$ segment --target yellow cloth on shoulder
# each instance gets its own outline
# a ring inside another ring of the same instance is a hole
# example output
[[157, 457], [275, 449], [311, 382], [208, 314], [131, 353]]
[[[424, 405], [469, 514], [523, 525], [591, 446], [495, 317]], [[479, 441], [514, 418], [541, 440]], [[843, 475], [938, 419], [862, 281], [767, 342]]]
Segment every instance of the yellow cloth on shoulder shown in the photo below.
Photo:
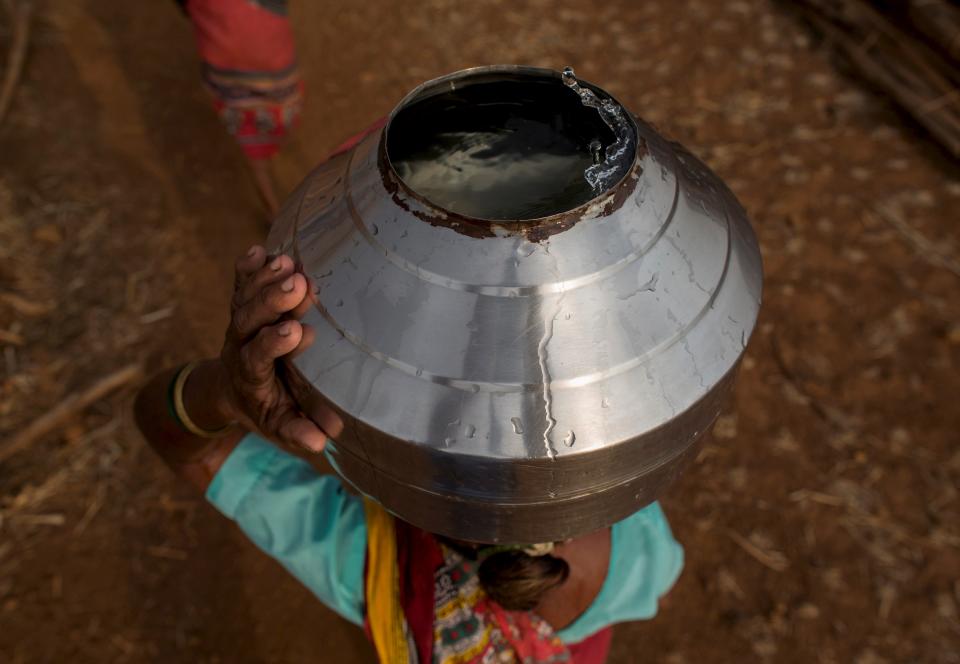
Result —
[[364, 502], [366, 518], [368, 542], [366, 580], [366, 612], [371, 634], [380, 662], [387, 664], [412, 664], [404, 626], [405, 620], [400, 602], [400, 591], [394, 519], [381, 505], [366, 498]]

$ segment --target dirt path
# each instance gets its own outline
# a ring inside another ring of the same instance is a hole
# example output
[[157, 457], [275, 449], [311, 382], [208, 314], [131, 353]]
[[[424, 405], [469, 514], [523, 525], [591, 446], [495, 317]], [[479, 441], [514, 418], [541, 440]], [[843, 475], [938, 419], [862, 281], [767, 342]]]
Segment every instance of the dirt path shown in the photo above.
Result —
[[[412, 86], [430, 77], [479, 63], [512, 62], [557, 67], [569, 64], [695, 151], [726, 179], [751, 213], [764, 250], [767, 286], [761, 324], [748, 353], [736, 399], [698, 462], [664, 502], [687, 553], [687, 569], [655, 620], [617, 629], [613, 662], [957, 662], [960, 658], [959, 413], [949, 398], [960, 386], [960, 287], [949, 266], [960, 254], [955, 210], [960, 200], [959, 174], [900, 124], [899, 118], [836, 75], [798, 27], [764, 1], [609, 2], [592, 11], [587, 2], [370, 2], [293, 3], [309, 94], [308, 115], [277, 169], [289, 189], [317, 156], [384, 113]], [[263, 234], [255, 197], [236, 150], [217, 124], [199, 82], [189, 27], [171, 2], [51, 0], [43, 4], [24, 82], [0, 138], [0, 294], [30, 298], [32, 311], [0, 296], [0, 438], [113, 368], [138, 359], [152, 368], [216, 351], [233, 257]], [[201, 501], [173, 481], [132, 432], [126, 396], [119, 394], [0, 468], [0, 662], [366, 662], [371, 656], [362, 636], [318, 604]]]

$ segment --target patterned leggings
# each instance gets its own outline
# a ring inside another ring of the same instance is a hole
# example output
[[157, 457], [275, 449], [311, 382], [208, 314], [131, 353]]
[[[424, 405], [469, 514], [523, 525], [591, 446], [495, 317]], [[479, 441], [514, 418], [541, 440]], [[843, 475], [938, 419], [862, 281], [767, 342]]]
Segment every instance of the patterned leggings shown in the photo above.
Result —
[[229, 131], [238, 142], [250, 160], [267, 159], [276, 154], [283, 139], [299, 119], [303, 98], [303, 83], [297, 65], [292, 31], [287, 13], [287, 0], [179, 0], [194, 25], [199, 54], [202, 61], [204, 80], [213, 97], [215, 108]]

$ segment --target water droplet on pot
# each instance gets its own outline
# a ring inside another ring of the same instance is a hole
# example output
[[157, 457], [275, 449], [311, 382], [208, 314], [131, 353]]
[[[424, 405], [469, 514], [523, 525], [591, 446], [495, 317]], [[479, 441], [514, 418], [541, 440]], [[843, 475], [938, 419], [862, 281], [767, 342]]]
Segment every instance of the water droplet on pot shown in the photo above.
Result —
[[525, 258], [533, 254], [536, 249], [536, 245], [526, 241], [517, 246], [515, 251], [517, 258]]
[[371, 224], [371, 234], [375, 236], [378, 235], [379, 231], [379, 227], [374, 223], [375, 224]]
[[524, 430], [523, 425], [521, 419], [517, 417], [512, 417], [511, 421], [513, 428], [514, 433], [518, 434], [523, 434]]
[[601, 400], [601, 408], [605, 408], [603, 409], [609, 408], [609, 399], [605, 397]]
[[589, 146], [594, 164], [601, 164], [604, 158], [603, 153], [603, 148], [602, 143], [598, 140], [594, 140], [590, 142]]
[[563, 444], [568, 447], [572, 447], [574, 445], [576, 438], [574, 430], [569, 430], [562, 440]]
[[476, 428], [472, 425], [469, 424], [465, 426], [464, 431], [466, 437], [471, 439], [474, 438], [476, 432]]

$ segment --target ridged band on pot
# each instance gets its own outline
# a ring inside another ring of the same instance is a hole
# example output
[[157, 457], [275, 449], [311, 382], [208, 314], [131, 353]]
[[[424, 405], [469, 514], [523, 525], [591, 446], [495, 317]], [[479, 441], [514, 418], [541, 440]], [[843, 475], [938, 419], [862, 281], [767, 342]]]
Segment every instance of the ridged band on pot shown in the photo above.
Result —
[[[575, 210], [530, 222], [506, 223], [467, 218], [439, 209], [409, 189], [393, 170], [385, 148], [389, 123], [313, 170], [287, 202], [269, 237], [272, 250], [292, 252], [318, 290], [318, 303], [303, 320], [317, 331], [310, 351], [287, 363], [287, 377], [305, 413], [323, 407], [334, 409], [346, 424], [343, 433], [327, 448], [333, 464], [348, 481], [401, 518], [432, 532], [473, 541], [526, 543], [566, 539], [611, 524], [656, 499], [695, 455], [697, 440], [717, 417], [757, 318], [763, 277], [758, 246], [743, 209], [722, 182], [691, 154], [637, 120], [635, 161], [621, 182]], [[412, 92], [397, 108], [442, 90], [502, 78], [559, 79], [559, 72], [512, 66], [466, 70], [425, 84]]]

